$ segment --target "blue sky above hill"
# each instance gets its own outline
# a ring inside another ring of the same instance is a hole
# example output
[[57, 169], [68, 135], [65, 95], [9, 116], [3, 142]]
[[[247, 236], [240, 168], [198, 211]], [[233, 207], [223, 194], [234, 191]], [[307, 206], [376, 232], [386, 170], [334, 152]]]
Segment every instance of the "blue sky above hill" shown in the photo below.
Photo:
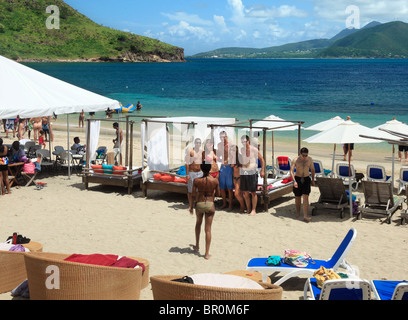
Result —
[[346, 27], [346, 23], [363, 26], [374, 20], [383, 23], [396, 20], [408, 22], [408, 1], [402, 0], [375, 1], [363, 0], [338, 0], [334, 1], [320, 0], [207, 0], [152, 0], [148, 1], [132, 0], [65, 0], [65, 2], [97, 23], [108, 27], [154, 38], [164, 42], [183, 47], [186, 55], [190, 55], [223, 47], [248, 47], [261, 48], [279, 45], [287, 43], [320, 38], [330, 38]]

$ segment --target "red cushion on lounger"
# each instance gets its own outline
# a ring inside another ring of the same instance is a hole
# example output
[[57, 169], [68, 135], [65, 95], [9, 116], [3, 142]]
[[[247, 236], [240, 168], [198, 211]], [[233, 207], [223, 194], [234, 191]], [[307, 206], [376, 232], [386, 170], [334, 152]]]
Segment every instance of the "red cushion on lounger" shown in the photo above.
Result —
[[174, 180], [174, 182], [181, 183], [187, 183], [187, 179], [183, 178], [179, 178], [175, 177]]
[[119, 175], [123, 175], [125, 174], [124, 170], [127, 170], [127, 167], [117, 166], [113, 166], [113, 174]]
[[168, 175], [169, 174], [165, 174], [161, 176], [161, 181], [168, 182], [173, 182], [174, 180], [174, 176]]
[[[102, 165], [91, 165], [91, 167], [94, 171], [94, 173], [104, 173], [104, 171], [102, 169]], [[98, 170], [99, 169], [101, 170]]]
[[162, 174], [158, 173], [159, 174], [154, 174], [153, 177], [155, 180], [161, 180]]

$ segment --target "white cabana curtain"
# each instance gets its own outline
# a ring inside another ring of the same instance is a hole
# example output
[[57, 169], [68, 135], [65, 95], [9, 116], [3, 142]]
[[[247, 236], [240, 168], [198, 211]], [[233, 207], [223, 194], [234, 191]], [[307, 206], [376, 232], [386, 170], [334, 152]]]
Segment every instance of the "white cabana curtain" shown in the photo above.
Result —
[[145, 162], [150, 170], [167, 171], [169, 168], [168, 141], [167, 128], [166, 124], [162, 123], [158, 123], [150, 122], [149, 124], [148, 122], [147, 133], [145, 123], [141, 123], [142, 141], [142, 158]]
[[[98, 146], [100, 131], [100, 121], [88, 121], [89, 129], [87, 132], [89, 131], [90, 136], [89, 139], [89, 146], [86, 147], [89, 148], [90, 161], [92, 161], [96, 159], [96, 151]], [[85, 141], [87, 141], [88, 137], [87, 139], [87, 136]]]

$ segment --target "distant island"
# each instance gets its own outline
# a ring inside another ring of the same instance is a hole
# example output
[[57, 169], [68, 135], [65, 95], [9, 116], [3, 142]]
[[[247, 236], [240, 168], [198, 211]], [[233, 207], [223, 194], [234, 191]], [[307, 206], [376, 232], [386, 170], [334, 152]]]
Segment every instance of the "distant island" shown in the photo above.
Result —
[[330, 39], [316, 39], [259, 49], [253, 48], [242, 48], [238, 47], [222, 48], [207, 52], [197, 54], [187, 57], [190, 58], [236, 59], [248, 59], [295, 58], [404, 58], [408, 58], [408, 24], [403, 22], [397, 21], [382, 24], [379, 22], [374, 21], [359, 29], [345, 29]]
[[[184, 62], [184, 49], [146, 37], [112, 29], [99, 25], [78, 12], [61, 0], [0, 0], [0, 55], [19, 61], [32, 61], [93, 62]], [[59, 29], [50, 29], [46, 27], [46, 21], [51, 15], [45, 11], [48, 6], [57, 6], [59, 10], [60, 22]]]

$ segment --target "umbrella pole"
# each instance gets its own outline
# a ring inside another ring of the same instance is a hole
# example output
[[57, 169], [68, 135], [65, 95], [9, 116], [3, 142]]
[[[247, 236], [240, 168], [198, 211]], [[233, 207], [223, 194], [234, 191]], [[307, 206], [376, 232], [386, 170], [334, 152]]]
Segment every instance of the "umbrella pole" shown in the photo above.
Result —
[[350, 142], [348, 145], [348, 160], [349, 168], [349, 200], [350, 214], [350, 218], [354, 217], [353, 216], [352, 198], [352, 194], [351, 179], [351, 164], [350, 147]]
[[394, 171], [395, 167], [394, 169], [395, 163], [394, 165], [395, 155], [395, 146], [393, 143], [392, 148], [393, 146], [392, 155], [392, 189], [391, 187], [392, 191], [392, 195], [394, 195]]
[[68, 178], [70, 181], [70, 174], [71, 176], [70, 169], [70, 156], [69, 151], [70, 153], [69, 149], [70, 151], [69, 144], [69, 114], [67, 114], [67, 142], [68, 158]]
[[334, 175], [334, 166], [336, 151], [336, 144], [334, 144], [333, 154], [332, 165], [332, 170], [331, 174]]

